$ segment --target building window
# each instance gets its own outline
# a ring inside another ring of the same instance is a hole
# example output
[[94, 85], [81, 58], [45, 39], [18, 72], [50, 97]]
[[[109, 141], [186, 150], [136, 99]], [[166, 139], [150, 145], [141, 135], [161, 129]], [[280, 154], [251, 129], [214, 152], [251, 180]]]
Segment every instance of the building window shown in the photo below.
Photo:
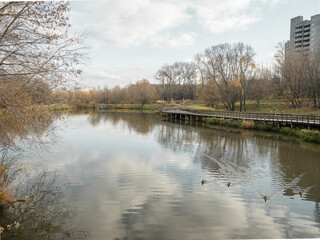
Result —
[[316, 24], [314, 23], [310, 24], [313, 26]]

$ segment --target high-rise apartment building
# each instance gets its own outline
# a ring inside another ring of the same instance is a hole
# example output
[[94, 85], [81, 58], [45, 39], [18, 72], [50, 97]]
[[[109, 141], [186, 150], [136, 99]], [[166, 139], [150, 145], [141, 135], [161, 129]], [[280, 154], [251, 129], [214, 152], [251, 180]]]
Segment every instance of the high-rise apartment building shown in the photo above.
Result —
[[320, 14], [312, 16], [310, 20], [304, 20], [302, 16], [298, 16], [291, 19], [290, 37], [290, 41], [288, 41], [285, 45], [286, 54], [292, 51], [297, 52], [301, 52], [301, 51], [305, 52], [312, 51], [317, 50], [315, 51], [320, 51]]

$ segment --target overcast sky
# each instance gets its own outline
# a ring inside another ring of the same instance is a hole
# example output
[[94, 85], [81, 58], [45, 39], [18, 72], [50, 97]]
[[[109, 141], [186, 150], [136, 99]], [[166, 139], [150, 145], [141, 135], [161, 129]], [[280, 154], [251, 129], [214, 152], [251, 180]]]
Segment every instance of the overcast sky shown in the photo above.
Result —
[[320, 14], [319, 0], [105, 0], [103, 1], [87, 1], [71, 2], [71, 9], [70, 18], [73, 31], [80, 32], [87, 31], [86, 44], [90, 47], [89, 52], [91, 60], [87, 65], [81, 78], [84, 86], [101, 87], [105, 86], [112, 87], [117, 85], [124, 86], [129, 83], [133, 83], [144, 78], [155, 83], [154, 74], [163, 64], [171, 64], [177, 61], [189, 61], [193, 59], [194, 55], [213, 45], [224, 43], [242, 42], [251, 45], [256, 53], [255, 60], [259, 63], [272, 64], [275, 47], [278, 42], [289, 40], [290, 18], [300, 15], [307, 19], [316, 14]]

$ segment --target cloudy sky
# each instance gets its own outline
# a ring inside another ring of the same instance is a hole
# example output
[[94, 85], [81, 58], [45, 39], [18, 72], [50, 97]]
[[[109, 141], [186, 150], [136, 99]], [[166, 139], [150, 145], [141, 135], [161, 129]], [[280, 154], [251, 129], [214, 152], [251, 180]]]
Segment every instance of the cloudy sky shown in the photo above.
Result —
[[78, 32], [87, 31], [86, 43], [89, 47], [90, 61], [87, 65], [82, 76], [82, 85], [89, 87], [106, 86], [110, 88], [117, 85], [124, 86], [129, 83], [133, 83], [144, 78], [155, 83], [154, 74], [164, 64], [171, 64], [177, 61], [191, 61], [195, 54], [204, 51], [207, 47], [223, 43], [243, 42], [252, 46], [256, 53], [256, 62], [272, 65], [276, 43], [289, 39], [290, 18], [300, 15], [307, 19], [316, 14], [320, 13], [320, 0], [209, 0], [105, 0], [103, 1], [81, 1], [71, 2], [71, 9], [70, 18], [73, 31]]

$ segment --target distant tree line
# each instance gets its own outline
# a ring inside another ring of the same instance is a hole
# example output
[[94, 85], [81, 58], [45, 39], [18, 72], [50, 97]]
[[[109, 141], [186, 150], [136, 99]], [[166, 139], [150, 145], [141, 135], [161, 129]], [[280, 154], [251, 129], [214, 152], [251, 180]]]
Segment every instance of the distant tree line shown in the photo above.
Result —
[[[143, 105], [159, 99], [166, 101], [192, 99], [212, 107], [221, 103], [228, 111], [235, 111], [236, 102], [240, 102], [240, 111], [246, 111], [246, 104], [248, 99], [256, 101], [256, 105], [259, 110], [261, 100], [272, 99], [283, 99], [293, 107], [311, 106], [320, 108], [320, 54], [315, 51], [305, 52], [307, 51], [285, 53], [284, 45], [280, 44], [276, 47], [275, 62], [271, 67], [256, 63], [254, 59], [255, 53], [251, 46], [240, 43], [230, 44], [226, 43], [209, 47], [202, 53], [197, 53], [192, 62], [178, 62], [171, 64], [165, 64], [156, 72], [155, 77], [157, 84], [151, 84], [145, 79], [134, 84], [130, 84], [122, 88], [118, 86], [110, 89], [106, 88], [92, 91], [88, 93], [75, 92], [69, 93], [68, 103], [111, 103], [115, 104], [122, 103], [137, 103]], [[56, 91], [55, 95], [62, 94]]]
[[165, 64], [158, 71], [155, 76], [161, 86], [161, 97], [166, 100], [187, 98], [186, 91], [189, 93], [188, 97], [192, 99], [197, 99], [206, 104], [212, 106], [221, 103], [224, 105], [226, 110], [235, 111], [235, 102], [240, 102], [240, 111], [246, 111], [246, 101], [249, 99], [255, 100], [259, 109], [261, 99], [284, 99], [294, 107], [309, 106], [320, 107], [319, 95], [320, 93], [320, 57], [319, 52], [314, 51], [306, 52], [307, 51], [285, 53], [283, 44], [278, 44], [275, 56], [275, 63], [271, 66], [263, 66], [263, 64], [257, 64], [254, 59], [255, 53], [251, 46], [240, 43], [230, 44], [226, 43], [209, 47], [202, 53], [197, 53], [192, 62], [178, 62], [171, 65]]
[[130, 84], [122, 88], [120, 86], [116, 86], [110, 89], [105, 86], [102, 90], [99, 86], [98, 89], [86, 90], [82, 89], [74, 90], [68, 90], [64, 88], [57, 90], [52, 93], [52, 99], [51, 103], [57, 103], [61, 104], [66, 103], [72, 105], [95, 104], [104, 103], [115, 104], [126, 103], [135, 104], [139, 104], [141, 108], [146, 104], [155, 102], [159, 97], [159, 93], [157, 87], [149, 82], [148, 80], [144, 79], [140, 81], [138, 81], [134, 84]]

